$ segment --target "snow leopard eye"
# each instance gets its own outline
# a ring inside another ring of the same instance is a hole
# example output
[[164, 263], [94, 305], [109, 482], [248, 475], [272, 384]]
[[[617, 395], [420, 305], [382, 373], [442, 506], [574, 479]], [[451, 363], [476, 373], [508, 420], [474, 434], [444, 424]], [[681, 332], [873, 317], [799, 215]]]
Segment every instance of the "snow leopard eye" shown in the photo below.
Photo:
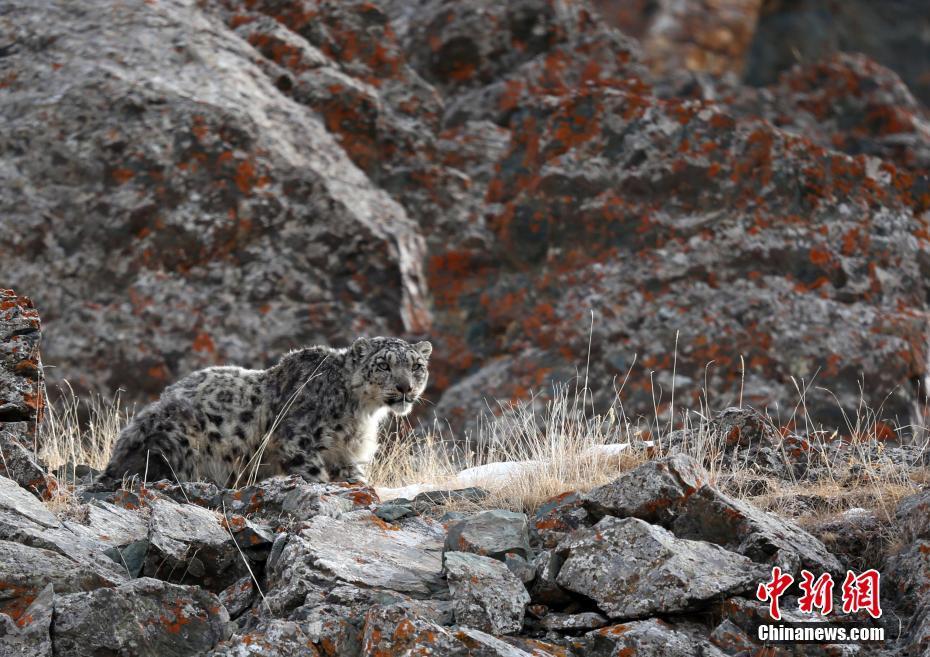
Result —
[[423, 370], [423, 364], [418, 362], [413, 365], [412, 369], [413, 371], [418, 372]]
[[386, 362], [381, 362], [377, 364], [377, 369], [381, 371], [387, 371], [391, 368], [390, 367]]

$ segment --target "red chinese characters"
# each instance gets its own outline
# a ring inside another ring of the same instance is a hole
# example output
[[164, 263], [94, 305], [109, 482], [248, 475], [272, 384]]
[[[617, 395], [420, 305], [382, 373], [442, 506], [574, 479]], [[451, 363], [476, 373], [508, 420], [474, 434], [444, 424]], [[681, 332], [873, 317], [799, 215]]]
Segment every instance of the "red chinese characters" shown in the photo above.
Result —
[[756, 595], [757, 599], [763, 602], [769, 601], [769, 614], [773, 620], [781, 620], [781, 613], [779, 607], [779, 599], [784, 592], [789, 588], [794, 581], [794, 577], [787, 573], [783, 573], [779, 566], [775, 566], [772, 570], [772, 577], [770, 581], [765, 583], [760, 583], [757, 588]]

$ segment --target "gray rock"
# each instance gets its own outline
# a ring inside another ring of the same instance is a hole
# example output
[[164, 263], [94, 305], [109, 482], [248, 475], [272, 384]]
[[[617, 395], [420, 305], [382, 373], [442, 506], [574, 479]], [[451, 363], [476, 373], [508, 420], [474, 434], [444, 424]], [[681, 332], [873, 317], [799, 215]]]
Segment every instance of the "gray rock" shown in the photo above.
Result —
[[557, 581], [557, 577], [563, 560], [555, 550], [546, 550], [539, 553], [534, 560], [535, 578], [530, 590], [532, 602], [549, 606], [561, 606], [571, 601], [571, 594], [561, 587]]
[[226, 609], [231, 619], [235, 619], [247, 610], [254, 600], [257, 594], [257, 589], [252, 576], [246, 576], [230, 585], [218, 595], [220, 601]]
[[54, 585], [48, 584], [17, 619], [0, 614], [0, 657], [53, 657], [52, 641], [50, 633], [54, 607]]
[[340, 519], [317, 515], [298, 533], [290, 537], [280, 550], [280, 555], [268, 561], [268, 605], [275, 610], [284, 610], [296, 607], [316, 583], [340, 581], [365, 587], [384, 589], [424, 597], [442, 588], [441, 544], [434, 535], [411, 529], [402, 529], [388, 525], [369, 512], [359, 512]]
[[534, 545], [538, 544], [547, 549], [554, 548], [568, 534], [582, 526], [589, 526], [597, 520], [583, 507], [584, 496], [574, 491], [570, 491], [553, 497], [541, 503], [534, 513], [530, 521], [531, 533]]
[[260, 655], [264, 657], [303, 657], [316, 654], [311, 640], [298, 623], [292, 621], [272, 619], [261, 623], [258, 627], [235, 636], [219, 645], [212, 651], [207, 653], [207, 657], [240, 657], [246, 655]]
[[639, 657], [724, 657], [724, 653], [714, 646], [688, 632], [679, 631], [676, 627], [658, 619], [649, 619], [610, 626], [591, 632], [572, 642], [574, 648], [578, 653], [591, 657], [615, 657], [619, 655], [635, 655]]
[[651, 523], [667, 526], [673, 521], [682, 502], [709, 481], [709, 476], [701, 464], [683, 453], [649, 461], [622, 475], [610, 483], [594, 489], [582, 497], [585, 508], [598, 520], [606, 515], [620, 517], [636, 517]]
[[476, 487], [471, 487], [462, 489], [446, 490], [426, 491], [415, 496], [412, 502], [415, 508], [421, 512], [426, 511], [436, 506], [440, 506], [452, 503], [477, 503], [487, 498], [489, 494], [487, 490]]
[[[39, 316], [30, 298], [16, 294], [13, 290], [0, 288], [0, 429], [6, 423], [35, 423], [38, 411], [46, 404], [39, 349], [41, 338], [41, 326]], [[7, 279], [14, 273], [7, 268], [4, 275]]]
[[438, 657], [553, 657], [565, 655], [565, 648], [534, 640], [526, 649], [519, 647], [520, 640], [508, 637], [498, 638], [471, 627], [460, 627], [446, 628], [412, 614], [399, 607], [384, 607], [376, 606], [367, 613], [364, 621], [362, 637], [363, 655], [367, 657], [386, 655], [434, 655]]
[[525, 514], [501, 510], [492, 510], [479, 513], [464, 520], [455, 522], [449, 527], [443, 551], [470, 552], [502, 560], [509, 551], [526, 559], [531, 557], [529, 542], [528, 520]]
[[889, 557], [886, 566], [881, 572], [882, 593], [894, 599], [897, 605], [896, 609], [903, 613], [912, 613], [925, 604], [930, 604], [930, 540], [919, 539]]
[[381, 519], [387, 522], [392, 522], [415, 514], [416, 513], [411, 506], [407, 505], [393, 503], [381, 504], [374, 510], [374, 514]]
[[745, 631], [728, 618], [725, 618], [712, 632], [709, 637], [711, 642], [720, 649], [729, 654], [751, 653], [757, 647]]
[[49, 499], [58, 489], [59, 484], [56, 477], [48, 472], [31, 449], [27, 447], [27, 438], [28, 424], [24, 422], [20, 423], [6, 423], [0, 422], [0, 476], [4, 476], [14, 481], [27, 491], [42, 499]]
[[902, 533], [902, 537], [905, 541], [910, 542], [920, 539], [930, 539], [930, 489], [903, 498], [899, 503], [895, 513], [895, 520]]
[[586, 612], [574, 614], [562, 613], [555, 612], [546, 614], [538, 623], [546, 630], [568, 633], [576, 633], [596, 629], [607, 625], [608, 621], [603, 615], [593, 612]]
[[513, 553], [505, 553], [504, 563], [507, 567], [519, 580], [525, 584], [531, 583], [536, 578], [536, 570], [534, 566], [527, 562], [524, 558], [517, 554]]
[[104, 553], [110, 547], [99, 540], [92, 530], [76, 523], [64, 524], [35, 497], [9, 479], [0, 476], [0, 540], [10, 541], [59, 553], [97, 575], [102, 580], [114, 585], [126, 580], [126, 570]]
[[845, 574], [842, 563], [826, 549], [823, 543], [801, 528], [797, 524], [761, 510], [744, 501], [732, 498], [706, 484], [683, 503], [671, 528], [677, 537], [709, 541], [736, 551], [760, 563], [775, 563], [795, 573], [798, 565], [814, 572], [827, 572], [837, 575]]
[[198, 583], [215, 592], [219, 592], [248, 573], [245, 563], [233, 538], [224, 526], [223, 518], [213, 511], [192, 504], [178, 504], [170, 500], [158, 499], [151, 503], [149, 547], [143, 571], [146, 576], [177, 582]]
[[105, 588], [86, 593], [76, 593], [60, 596], [56, 598], [53, 631], [56, 657], [98, 657], [105, 654], [121, 655], [127, 657], [192, 657], [209, 650], [228, 635], [229, 616], [215, 595], [194, 587], [181, 586], [143, 577], [116, 588]]
[[47, 585], [52, 585], [58, 593], [68, 593], [92, 590], [110, 584], [109, 580], [101, 577], [93, 570], [85, 567], [55, 552], [0, 540], [0, 613], [6, 613], [16, 620]]
[[621, 519], [606, 517], [591, 528], [580, 530], [562, 542], [557, 551], [566, 557], [557, 577], [557, 583], [564, 588], [588, 596], [612, 619], [644, 618], [657, 613], [672, 613], [700, 607], [710, 601], [748, 590], [764, 578], [767, 572], [745, 557], [708, 543], [678, 539], [670, 531], [634, 518]]
[[520, 580], [502, 563], [491, 558], [475, 554], [462, 552], [447, 552], [443, 555], [444, 567], [452, 598], [454, 618], [457, 624], [472, 627], [494, 634], [510, 634], [521, 631], [526, 607], [531, 598]]

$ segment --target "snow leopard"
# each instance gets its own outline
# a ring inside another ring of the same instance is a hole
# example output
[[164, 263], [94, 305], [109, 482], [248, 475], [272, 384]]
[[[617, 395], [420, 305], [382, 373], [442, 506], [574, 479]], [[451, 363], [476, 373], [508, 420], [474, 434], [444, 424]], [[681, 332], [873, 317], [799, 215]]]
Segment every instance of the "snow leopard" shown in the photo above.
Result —
[[259, 480], [278, 474], [297, 474], [309, 482], [345, 481], [365, 483], [367, 470], [378, 447], [379, 425], [390, 415], [407, 416], [426, 388], [432, 343], [423, 340], [414, 344], [395, 337], [358, 338], [347, 349], [313, 346], [289, 352], [272, 368], [257, 370], [231, 366], [214, 366], [191, 373], [165, 389], [158, 400], [140, 411], [120, 433], [110, 460], [93, 488], [104, 489], [135, 475], [146, 480], [209, 481], [221, 486], [231, 486], [252, 469]]

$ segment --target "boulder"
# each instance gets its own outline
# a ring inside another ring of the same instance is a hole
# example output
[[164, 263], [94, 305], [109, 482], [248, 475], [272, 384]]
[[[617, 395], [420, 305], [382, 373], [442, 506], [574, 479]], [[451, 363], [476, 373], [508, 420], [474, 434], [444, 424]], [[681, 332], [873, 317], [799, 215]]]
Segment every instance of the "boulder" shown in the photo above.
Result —
[[69, 593], [94, 590], [112, 584], [91, 570], [53, 551], [0, 540], [0, 612], [7, 615], [17, 622], [22, 618], [28, 608], [40, 595], [44, 589], [50, 585], [59, 593]]
[[[5, 84], [1, 113], [12, 118], [0, 130], [0, 143], [13, 157], [0, 172], [0, 213], [18, 228], [0, 235], [7, 279], [55, 311], [46, 318], [46, 359], [58, 364], [47, 376], [108, 392], [122, 387], [128, 401], [149, 399], [184, 372], [221, 362], [264, 367], [294, 345], [350, 342], [360, 331], [385, 334], [423, 331], [430, 325], [422, 269], [424, 239], [406, 211], [357, 167], [316, 109], [297, 103], [277, 86], [293, 83], [267, 73], [256, 50], [206, 7], [181, 0], [127, 5], [121, 10], [119, 30], [109, 30], [112, 7], [103, 2], [77, 6], [55, 0], [19, 0], [8, 7], [16, 17], [4, 36], [19, 45], [3, 58], [10, 84]], [[186, 43], [182, 53], [163, 45], [173, 41]], [[67, 290], [54, 281], [72, 280]], [[327, 119], [339, 126], [336, 110]], [[91, 219], [77, 225], [74, 215]], [[29, 405], [24, 397], [16, 413]]]
[[678, 657], [723, 657], [725, 653], [703, 639], [695, 637], [693, 633], [680, 631], [670, 624], [660, 619], [649, 619], [610, 626], [595, 630], [572, 642], [573, 646], [578, 653], [594, 657], [614, 657], [618, 655], [635, 655], [639, 657], [664, 657], [669, 654]]
[[360, 511], [340, 519], [318, 516], [309, 521], [304, 528], [286, 540], [276, 557], [274, 548], [268, 563], [268, 604], [273, 609], [287, 610], [296, 607], [319, 582], [341, 582], [378, 589], [385, 589], [424, 598], [442, 587], [441, 542], [433, 535], [410, 529], [403, 529], [387, 524], [369, 512]]
[[454, 618], [457, 624], [472, 627], [493, 634], [510, 634], [518, 632], [522, 629], [526, 604], [530, 603], [530, 597], [520, 580], [502, 563], [489, 557], [463, 552], [447, 552], [443, 554], [444, 569], [452, 597]]
[[272, 619], [262, 623], [256, 628], [234, 636], [207, 653], [207, 657], [238, 657], [242, 655], [260, 654], [264, 657], [317, 657], [319, 653], [312, 642], [296, 622], [284, 620]]
[[467, 627], [446, 628], [408, 613], [397, 607], [374, 607], [366, 614], [363, 632], [361, 656], [366, 657], [375, 657], [379, 655], [406, 655], [427, 654], [440, 656], [471, 657], [555, 657], [566, 654], [564, 648], [540, 641], [522, 642], [518, 639], [508, 637], [498, 638], [476, 629]]
[[707, 541], [733, 549], [759, 563], [782, 565], [783, 569], [795, 572], [799, 566], [818, 573], [827, 572], [837, 575], [845, 574], [842, 564], [820, 541], [794, 523], [759, 509], [746, 502], [725, 495], [707, 484], [687, 498], [671, 528], [677, 537]]
[[882, 592], [896, 601], [898, 609], [903, 613], [913, 612], [930, 603], [930, 539], [918, 539], [889, 557], [885, 568], [881, 570], [883, 587]]
[[626, 473], [609, 483], [594, 489], [583, 496], [583, 505], [597, 520], [607, 515], [619, 517], [636, 517], [651, 523], [669, 525], [679, 513], [682, 502], [709, 481], [710, 477], [701, 465], [691, 457], [683, 454], [677, 454], [672, 456], [649, 461]]
[[706, 606], [709, 602], [752, 589], [768, 572], [745, 557], [710, 543], [680, 539], [667, 530], [634, 518], [621, 519], [606, 517], [590, 528], [580, 530], [565, 539], [557, 549], [565, 558], [556, 580], [560, 586], [593, 599], [601, 610], [613, 619], [645, 618], [657, 613], [674, 613]]
[[215, 595], [195, 587], [181, 586], [143, 577], [116, 588], [102, 588], [91, 592], [62, 595], [56, 598], [53, 631], [56, 656], [81, 657], [97, 657], [103, 654], [119, 654], [128, 657], [192, 657], [208, 651], [228, 635], [228, 614]]
[[903, 498], [898, 504], [895, 514], [895, 521], [904, 541], [909, 542], [919, 539], [930, 539], [930, 489]]
[[449, 525], [444, 551], [470, 552], [502, 560], [508, 552], [527, 558], [531, 556], [529, 542], [528, 521], [525, 514], [501, 510], [488, 510]]
[[149, 541], [150, 545], [143, 570], [145, 575], [179, 583], [197, 583], [214, 592], [220, 592], [229, 585], [248, 574], [248, 568], [240, 551], [223, 518], [215, 512], [197, 506], [159, 499], [152, 502]]
[[105, 553], [109, 546], [99, 541], [92, 529], [76, 523], [63, 523], [35, 497], [9, 479], [0, 476], [0, 540], [16, 542], [27, 546], [49, 550], [58, 553], [92, 573], [110, 586], [126, 581], [126, 569]]
[[44, 500], [52, 499], [60, 489], [57, 478], [46, 470], [26, 441], [28, 424], [23, 422], [15, 423], [0, 423], [0, 475], [12, 480], [31, 493]]
[[535, 542], [548, 549], [554, 548], [566, 535], [582, 526], [589, 526], [594, 521], [584, 507], [583, 502], [587, 496], [583, 496], [575, 491], [568, 491], [548, 499], [541, 503], [530, 520], [531, 536]]

